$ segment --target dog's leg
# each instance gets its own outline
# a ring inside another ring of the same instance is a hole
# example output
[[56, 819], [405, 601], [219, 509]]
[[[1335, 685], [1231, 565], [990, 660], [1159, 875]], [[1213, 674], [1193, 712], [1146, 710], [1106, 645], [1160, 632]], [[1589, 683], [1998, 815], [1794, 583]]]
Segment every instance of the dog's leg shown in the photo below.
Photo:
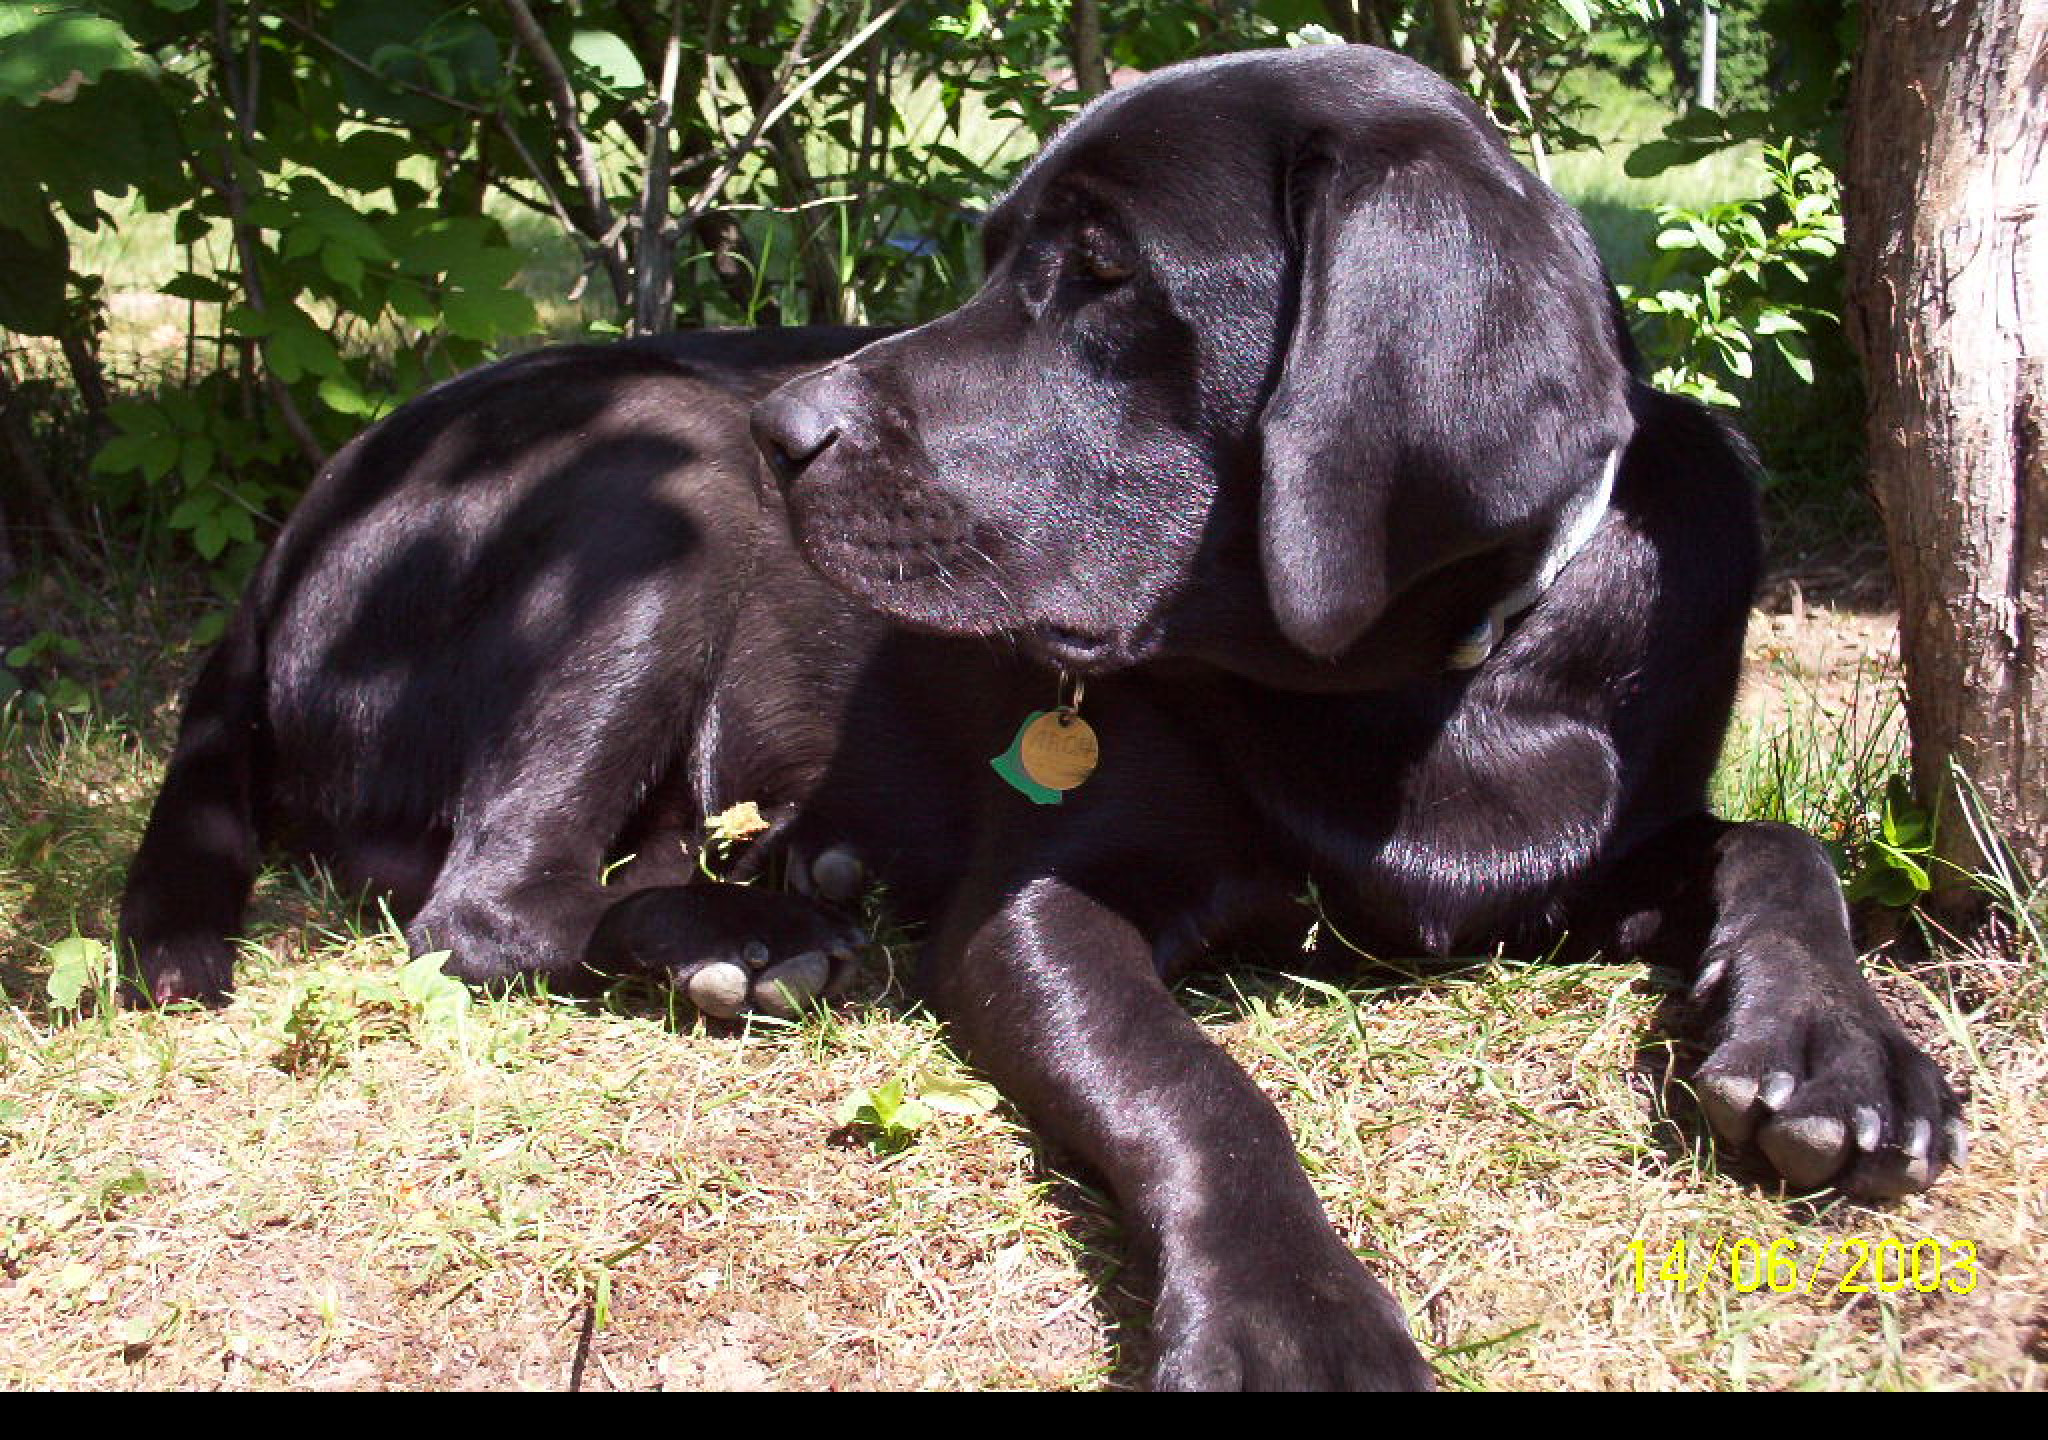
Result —
[[1342, 1244], [1321, 1209], [1280, 1115], [1246, 1075], [1206, 1038], [1169, 994], [1154, 966], [1153, 948], [1131, 922], [1064, 883], [1043, 879], [1026, 887], [979, 924], [955, 916], [928, 955], [928, 989], [971, 1057], [1050, 1134], [1101, 1174], [1116, 1194], [1158, 1279], [1156, 1386], [1169, 1389], [1420, 1388], [1432, 1379], [1393, 1300]]
[[547, 975], [569, 985], [581, 985], [586, 947], [601, 916], [627, 892], [599, 883], [603, 863], [648, 789], [672, 763], [674, 715], [689, 708], [689, 681], [672, 665], [634, 669], [632, 635], [596, 627], [579, 638], [579, 650], [560, 657], [542, 694], [465, 780], [452, 814], [448, 852], [424, 904], [405, 927], [413, 952], [450, 951], [447, 971], [473, 983], [500, 984], [525, 975]]
[[259, 857], [259, 753], [263, 745], [264, 707], [262, 645], [253, 601], [245, 601], [201, 672], [186, 703], [176, 748], [127, 879], [120, 914], [124, 991], [135, 1003], [222, 1002], [233, 986], [234, 951], [229, 937], [237, 932]]
[[846, 981], [861, 935], [849, 922], [802, 897], [738, 885], [673, 883], [682, 875], [678, 835], [659, 828], [636, 839], [674, 853], [642, 855], [631, 869], [635, 884], [603, 886], [598, 872], [627, 823], [640, 777], [656, 771], [666, 731], [658, 719], [682, 687], [653, 685], [636, 678], [652, 694], [598, 708], [589, 697], [606, 689], [590, 684], [563, 685], [505, 747], [493, 768], [467, 789], [447, 856], [429, 898], [405, 929], [414, 953], [449, 950], [448, 971], [473, 983], [500, 986], [523, 976], [545, 976], [565, 990], [582, 990], [602, 976], [641, 972], [673, 984], [702, 1011], [724, 1019], [755, 1010], [785, 1017]]
[[1966, 1146], [1958, 1103], [1937, 1066], [1902, 1032], [1860, 972], [1840, 886], [1822, 846], [1800, 830], [1768, 822], [1733, 824], [1702, 817], [1672, 828], [1625, 863], [1606, 888], [1621, 898], [1613, 944], [1619, 954], [1649, 950], [1692, 966], [1691, 999], [1703, 1019], [1708, 1056], [1696, 1075], [1695, 1086], [1708, 1121], [1725, 1142], [1758, 1148], [1790, 1185], [1803, 1191], [1830, 1184], [1861, 1198], [1886, 1199], [1927, 1188], [1945, 1167], [1961, 1163]]

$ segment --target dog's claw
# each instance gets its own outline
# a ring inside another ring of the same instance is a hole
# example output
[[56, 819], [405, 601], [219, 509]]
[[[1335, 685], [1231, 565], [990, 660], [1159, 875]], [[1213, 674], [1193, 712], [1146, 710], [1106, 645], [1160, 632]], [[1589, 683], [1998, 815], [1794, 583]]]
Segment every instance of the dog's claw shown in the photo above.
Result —
[[1797, 1080], [1791, 1072], [1781, 1070], [1773, 1072], [1766, 1077], [1758, 1097], [1765, 1109], [1775, 1112], [1782, 1109], [1796, 1088]]
[[1693, 982], [1690, 993], [1694, 1000], [1701, 1000], [1711, 995], [1718, 987], [1726, 974], [1728, 963], [1724, 956], [1715, 959], [1703, 967]]

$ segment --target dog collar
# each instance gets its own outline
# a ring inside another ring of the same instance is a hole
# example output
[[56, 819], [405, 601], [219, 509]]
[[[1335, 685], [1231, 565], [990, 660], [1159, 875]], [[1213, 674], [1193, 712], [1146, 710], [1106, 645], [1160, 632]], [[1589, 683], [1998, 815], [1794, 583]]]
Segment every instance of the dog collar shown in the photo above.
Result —
[[1596, 481], [1574, 497], [1553, 533], [1552, 542], [1527, 580], [1507, 593], [1488, 612], [1484, 619], [1456, 643], [1446, 661], [1446, 669], [1463, 670], [1475, 668], [1487, 659], [1499, 643], [1509, 622], [1532, 608], [1589, 541], [1610, 506], [1620, 453], [1618, 448], [1609, 454]]

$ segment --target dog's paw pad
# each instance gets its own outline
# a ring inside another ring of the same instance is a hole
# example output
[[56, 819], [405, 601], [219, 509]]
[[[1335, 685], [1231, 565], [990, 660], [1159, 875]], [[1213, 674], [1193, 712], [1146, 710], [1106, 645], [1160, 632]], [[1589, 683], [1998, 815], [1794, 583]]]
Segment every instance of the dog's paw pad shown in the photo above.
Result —
[[726, 1019], [736, 1018], [746, 1007], [751, 987], [750, 977], [745, 966], [729, 961], [704, 962], [677, 977], [681, 982], [680, 988], [694, 1006], [706, 1015]]
[[1754, 1113], [1759, 1084], [1755, 1077], [1741, 1074], [1702, 1074], [1694, 1086], [1702, 1109], [1716, 1134], [1733, 1144], [1747, 1144], [1755, 1129]]
[[810, 948], [779, 959], [765, 942], [747, 942], [738, 958], [691, 962], [671, 970], [669, 980], [700, 1012], [717, 1019], [733, 1020], [752, 1012], [790, 1021], [841, 992], [857, 971], [859, 935], [842, 933], [832, 936], [831, 949]]
[[785, 1019], [793, 1019], [825, 994], [832, 978], [833, 962], [822, 952], [812, 949], [764, 971], [752, 985], [753, 1006], [766, 1013]]
[[788, 1020], [844, 989], [857, 970], [857, 953], [866, 939], [856, 926], [809, 901], [763, 888], [727, 884], [655, 888], [629, 896], [605, 916], [591, 945], [592, 965], [611, 972], [637, 972], [662, 978], [703, 1015], [730, 1021], [754, 1012]]
[[1847, 1153], [1849, 1130], [1838, 1118], [1817, 1115], [1775, 1120], [1764, 1125], [1757, 1136], [1758, 1147], [1788, 1184], [1803, 1191], [1823, 1185], [1840, 1170]]
[[1960, 1164], [1968, 1148], [1956, 1100], [1936, 1066], [1873, 1003], [1869, 1013], [1843, 1015], [1838, 1008], [1808, 1012], [1756, 1009], [1730, 1032], [1696, 1077], [1695, 1090], [1705, 1117], [1719, 1138], [1736, 1147], [1753, 1145], [1793, 1190], [1812, 1191], [1831, 1185], [1859, 1199], [1888, 1200], [1927, 1189], [1943, 1170]]
[[834, 846], [820, 853], [808, 866], [811, 881], [817, 895], [826, 900], [837, 903], [849, 902], [859, 895], [866, 878], [864, 866], [851, 850], [843, 846]]

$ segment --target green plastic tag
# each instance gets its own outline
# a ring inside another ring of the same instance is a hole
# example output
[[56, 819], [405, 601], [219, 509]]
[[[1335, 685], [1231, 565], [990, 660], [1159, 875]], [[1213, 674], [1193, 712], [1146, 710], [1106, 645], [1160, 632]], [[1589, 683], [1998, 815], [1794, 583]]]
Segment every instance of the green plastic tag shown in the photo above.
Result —
[[1020, 726], [1010, 746], [1001, 754], [991, 759], [991, 767], [1006, 783], [1036, 804], [1057, 805], [1063, 802], [1063, 793], [1040, 784], [1032, 779], [1024, 770], [1021, 753], [1025, 736], [1034, 724], [1052, 712], [1038, 711], [1027, 716]]

